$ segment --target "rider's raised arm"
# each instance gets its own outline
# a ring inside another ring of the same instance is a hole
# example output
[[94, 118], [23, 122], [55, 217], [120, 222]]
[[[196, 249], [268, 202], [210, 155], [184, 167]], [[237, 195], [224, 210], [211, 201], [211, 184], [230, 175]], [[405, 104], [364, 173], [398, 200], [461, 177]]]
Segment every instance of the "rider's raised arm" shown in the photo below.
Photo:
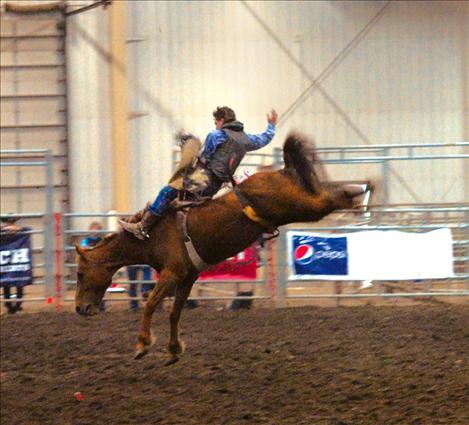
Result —
[[259, 149], [267, 145], [271, 141], [275, 134], [275, 127], [273, 124], [269, 123], [266, 130], [262, 133], [254, 135], [248, 133], [247, 135], [249, 142], [247, 146], [247, 151], [251, 151]]
[[271, 141], [275, 134], [275, 127], [277, 120], [278, 116], [276, 110], [272, 110], [267, 116], [268, 125], [266, 130], [262, 133], [254, 135], [248, 133], [247, 135], [249, 142], [247, 146], [247, 151], [251, 151], [259, 149], [267, 145]]

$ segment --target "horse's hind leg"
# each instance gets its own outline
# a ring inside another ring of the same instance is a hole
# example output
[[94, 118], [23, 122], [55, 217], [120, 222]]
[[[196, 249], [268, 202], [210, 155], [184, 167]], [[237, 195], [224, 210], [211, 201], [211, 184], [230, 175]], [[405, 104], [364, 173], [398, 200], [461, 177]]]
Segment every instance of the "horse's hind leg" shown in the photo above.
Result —
[[143, 318], [137, 340], [136, 349], [134, 358], [138, 359], [147, 354], [149, 347], [153, 342], [151, 334], [151, 322], [152, 316], [156, 308], [166, 296], [168, 296], [173, 291], [179, 280], [177, 275], [170, 271], [164, 270], [161, 275], [158, 283], [150, 295], [145, 305], [144, 309]]
[[170, 316], [170, 340], [168, 346], [168, 351], [170, 354], [170, 358], [165, 365], [171, 365], [179, 360], [179, 354], [183, 353], [185, 346], [182, 340], [179, 339], [179, 331], [178, 326], [182, 310], [189, 295], [195, 279], [191, 279], [180, 283], [176, 290], [175, 298]]

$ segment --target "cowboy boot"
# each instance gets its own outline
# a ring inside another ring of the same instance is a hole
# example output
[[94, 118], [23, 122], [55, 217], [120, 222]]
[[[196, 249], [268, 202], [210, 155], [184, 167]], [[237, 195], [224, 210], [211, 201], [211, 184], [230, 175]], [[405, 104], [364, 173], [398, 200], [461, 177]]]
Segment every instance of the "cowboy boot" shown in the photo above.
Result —
[[160, 217], [151, 213], [148, 209], [144, 214], [140, 222], [134, 223], [130, 223], [119, 219], [119, 223], [124, 230], [132, 234], [140, 240], [144, 240], [150, 237], [149, 233], [151, 229]]

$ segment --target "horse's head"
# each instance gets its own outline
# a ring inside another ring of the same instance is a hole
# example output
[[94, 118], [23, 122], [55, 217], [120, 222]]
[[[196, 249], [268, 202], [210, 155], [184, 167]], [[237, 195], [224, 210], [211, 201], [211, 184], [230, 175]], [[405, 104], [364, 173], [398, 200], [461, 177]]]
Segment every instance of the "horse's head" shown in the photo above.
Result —
[[372, 190], [373, 186], [368, 182], [366, 186], [362, 184], [329, 182], [322, 182], [323, 190], [328, 192], [334, 201], [335, 205], [335, 209], [352, 209], [362, 207], [362, 201], [363, 197], [367, 191]]
[[82, 315], [89, 316], [99, 313], [99, 306], [109, 285], [110, 285], [115, 268], [112, 268], [103, 263], [91, 258], [90, 254], [91, 250], [86, 250], [76, 245], [76, 250], [79, 256], [77, 274], [77, 286], [75, 298], [76, 312]]
[[351, 209], [360, 205], [360, 196], [363, 195], [365, 190], [369, 190], [370, 186], [366, 189], [362, 185], [338, 183], [329, 181], [327, 173], [322, 163], [319, 158], [313, 142], [305, 136], [297, 132], [293, 132], [288, 135], [283, 148], [284, 153], [285, 171], [291, 175], [293, 175], [295, 179], [307, 193], [316, 197], [324, 198], [323, 194], [327, 193], [327, 198], [331, 200], [333, 204], [333, 209]]

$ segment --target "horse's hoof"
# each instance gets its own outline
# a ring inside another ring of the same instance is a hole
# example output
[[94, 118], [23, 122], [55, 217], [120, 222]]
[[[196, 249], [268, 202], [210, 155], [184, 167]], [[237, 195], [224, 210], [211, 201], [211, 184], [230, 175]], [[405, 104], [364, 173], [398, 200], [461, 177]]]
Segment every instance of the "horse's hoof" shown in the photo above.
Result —
[[173, 345], [169, 344], [167, 348], [168, 352], [172, 355], [174, 356], [179, 354], [183, 354], [185, 351], [185, 344], [182, 340], [178, 340], [176, 344]]
[[148, 350], [146, 349], [142, 349], [144, 350], [137, 351], [135, 352], [134, 359], [135, 360], [141, 359], [143, 357], [148, 353]]
[[136, 349], [134, 357], [135, 360], [139, 359], [146, 355], [149, 351], [149, 347], [154, 344], [156, 340], [155, 336], [152, 333], [149, 338], [147, 338], [139, 336], [137, 340]]
[[177, 361], [178, 363], [179, 357], [177, 356], [172, 356], [170, 359], [165, 362], [164, 366], [169, 366], [175, 364]]

